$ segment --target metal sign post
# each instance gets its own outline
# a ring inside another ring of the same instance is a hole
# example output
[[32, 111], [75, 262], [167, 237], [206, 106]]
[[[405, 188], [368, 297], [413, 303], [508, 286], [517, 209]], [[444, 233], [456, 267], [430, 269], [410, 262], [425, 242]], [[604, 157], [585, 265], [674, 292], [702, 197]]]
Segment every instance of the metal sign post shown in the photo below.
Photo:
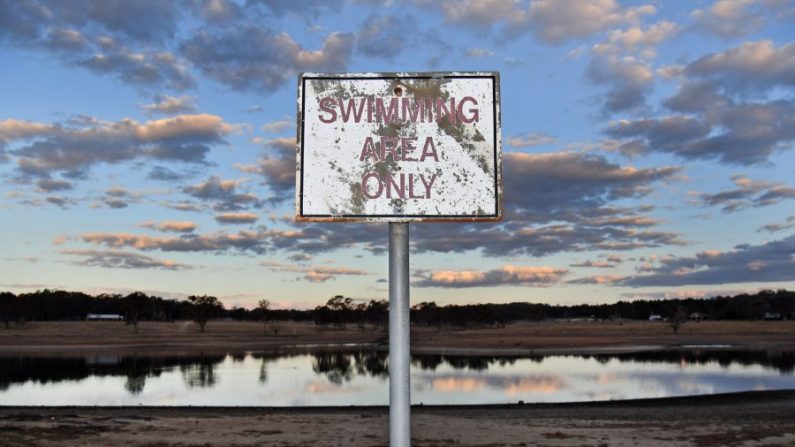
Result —
[[494, 72], [446, 72], [438, 73], [304, 73], [298, 79], [298, 131], [296, 193], [296, 220], [304, 222], [389, 222], [389, 360], [390, 382], [390, 446], [410, 447], [410, 361], [409, 222], [464, 222], [499, 221], [502, 217], [501, 141], [500, 128], [499, 73]]
[[390, 447], [410, 447], [410, 301], [409, 278], [409, 223], [389, 223], [389, 353], [390, 425]]

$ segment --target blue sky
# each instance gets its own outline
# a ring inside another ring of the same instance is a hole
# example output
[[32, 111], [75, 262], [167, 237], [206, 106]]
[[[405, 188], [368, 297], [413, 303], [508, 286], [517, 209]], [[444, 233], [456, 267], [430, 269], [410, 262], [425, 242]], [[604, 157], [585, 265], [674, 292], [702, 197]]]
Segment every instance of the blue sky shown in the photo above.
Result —
[[454, 303], [528, 301], [569, 304], [611, 302], [622, 299], [712, 295], [795, 287], [795, 2], [789, 0], [662, 2], [511, 0], [459, 1], [300, 0], [68, 1], [0, 0], [0, 211], [2, 215], [0, 288], [18, 293], [48, 287], [99, 293], [141, 290], [175, 298], [198, 293], [216, 294], [228, 305], [249, 306], [264, 297], [284, 307], [311, 307], [339, 294], [361, 299], [386, 298], [386, 224], [298, 224], [294, 222], [295, 104], [298, 72], [495, 70], [501, 72], [505, 221], [498, 224], [421, 223], [412, 225], [412, 302]]

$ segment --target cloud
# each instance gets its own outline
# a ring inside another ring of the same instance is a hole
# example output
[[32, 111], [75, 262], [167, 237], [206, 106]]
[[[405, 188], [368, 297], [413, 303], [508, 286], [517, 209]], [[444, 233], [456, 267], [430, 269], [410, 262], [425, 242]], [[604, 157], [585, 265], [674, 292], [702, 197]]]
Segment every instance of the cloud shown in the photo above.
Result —
[[186, 201], [181, 201], [179, 202], [164, 202], [161, 204], [165, 207], [181, 211], [192, 212], [202, 212], [202, 207], [194, 202]]
[[522, 134], [507, 138], [506, 144], [512, 147], [531, 147], [551, 144], [555, 142], [556, 138], [548, 134], [541, 132], [535, 132], [528, 134]]
[[413, 2], [422, 9], [434, 8], [442, 13], [447, 21], [454, 24], [470, 25], [482, 29], [488, 29], [493, 25], [511, 18], [521, 12], [517, 0], [444, 0], [440, 1], [430, 0], [414, 0]]
[[609, 135], [620, 140], [620, 144], [631, 144], [636, 152], [666, 152], [688, 160], [701, 159], [708, 160], [715, 159], [725, 164], [748, 165], [766, 163], [773, 153], [791, 148], [795, 138], [795, 101], [778, 93], [780, 89], [795, 86], [795, 43], [776, 48], [771, 41], [748, 42], [721, 52], [708, 54], [678, 69], [680, 82], [677, 93], [663, 101], [663, 106], [674, 113], [663, 117], [626, 120], [611, 124], [605, 131]]
[[722, 212], [736, 212], [751, 207], [758, 207], [772, 205], [786, 199], [795, 199], [795, 188], [779, 183], [760, 181], [755, 181], [743, 175], [736, 175], [731, 178], [736, 188], [713, 194], [700, 193], [698, 196], [704, 205], [711, 206], [722, 206]]
[[301, 17], [317, 17], [323, 14], [339, 11], [342, 5], [342, 0], [297, 0], [286, 2], [279, 0], [252, 0], [248, 3], [261, 6], [268, 12], [278, 18], [291, 14]]
[[110, 208], [119, 209], [125, 208], [129, 206], [129, 204], [126, 200], [119, 199], [107, 197], [103, 199], [103, 203]]
[[501, 225], [489, 226], [485, 224], [452, 227], [420, 227], [414, 233], [413, 248], [418, 252], [460, 253], [473, 250], [480, 250], [484, 256], [495, 257], [531, 256], [539, 257], [561, 252], [571, 252], [597, 250], [630, 250], [638, 248], [685, 244], [676, 233], [609, 226], [599, 226], [589, 225], [587, 219], [577, 222], [538, 226], [513, 222]]
[[646, 27], [635, 26], [625, 29], [618, 29], [609, 31], [606, 42], [594, 45], [593, 50], [594, 54], [603, 54], [608, 53], [619, 54], [623, 52], [640, 52], [641, 56], [648, 58], [656, 57], [655, 48], [678, 33], [679, 28], [675, 23], [668, 21], [663, 21]]
[[565, 1], [547, 0], [536, 0], [531, 3], [528, 13], [524, 16], [515, 14], [512, 24], [508, 27], [514, 30], [529, 28], [540, 41], [556, 45], [561, 44], [569, 40], [587, 37], [614, 26], [637, 23], [644, 16], [656, 13], [656, 8], [650, 5], [644, 5], [636, 7], [623, 8], [614, 0], [569, 0]]
[[292, 253], [298, 253], [312, 255], [343, 249], [356, 247], [369, 251], [374, 254], [381, 254], [387, 252], [387, 237], [383, 225], [377, 224], [347, 224], [339, 223], [332, 226], [325, 224], [318, 224], [296, 223], [290, 230], [286, 230], [275, 235], [271, 240], [273, 247], [277, 249]]
[[609, 54], [609, 55], [592, 58], [586, 70], [586, 78], [595, 85], [608, 87], [602, 102], [602, 108], [605, 115], [642, 109], [646, 104], [646, 96], [653, 86], [654, 74], [649, 64], [644, 60], [631, 56], [620, 56]]
[[158, 223], [152, 221], [148, 221], [140, 224], [141, 227], [159, 230], [165, 232], [190, 233], [194, 231], [197, 227], [195, 223], [188, 221], [165, 221], [158, 224]]
[[761, 29], [764, 25], [765, 20], [764, 16], [766, 12], [784, 12], [789, 5], [789, 1], [770, 0], [766, 1], [750, 0], [716, 0], [708, 10], [697, 9], [689, 15], [696, 21], [697, 28], [724, 38], [742, 37], [753, 33]]
[[246, 179], [239, 179], [235, 180], [231, 179], [223, 180], [216, 176], [212, 176], [201, 183], [183, 188], [183, 192], [196, 198], [208, 201], [213, 203], [213, 208], [218, 211], [238, 211], [253, 206], [257, 206], [259, 202], [258, 198], [254, 194], [246, 192], [238, 192], [238, 188]]
[[759, 245], [742, 244], [729, 251], [703, 251], [693, 256], [664, 258], [649, 274], [633, 276], [619, 282], [618, 284], [636, 287], [659, 286], [674, 286], [704, 284], [725, 284], [734, 283], [790, 281], [795, 280], [795, 234], [783, 239], [764, 243]]
[[57, 24], [73, 27], [79, 26], [96, 31], [96, 35], [109, 34], [141, 43], [153, 43], [174, 36], [180, 16], [179, 3], [150, 1], [130, 2], [123, 0], [83, 0], [61, 1], [41, 1], [29, 0], [18, 2], [4, 2], [0, 5], [2, 30], [11, 37], [29, 39], [33, 40], [52, 26]]
[[158, 250], [162, 251], [223, 253], [228, 251], [251, 252], [258, 254], [266, 254], [268, 243], [268, 238], [275, 235], [261, 229], [260, 231], [241, 231], [237, 233], [220, 232], [212, 234], [199, 235], [195, 234], [187, 234], [179, 236], [153, 236], [123, 233], [85, 233], [80, 235], [80, 239], [86, 243], [106, 246], [110, 248], [122, 248], [127, 247], [145, 251]]
[[494, 55], [494, 51], [484, 48], [474, 47], [466, 50], [465, 54], [470, 57], [475, 58], [487, 57]]
[[177, 89], [192, 87], [195, 83], [185, 64], [165, 49], [165, 44], [174, 38], [182, 13], [179, 2], [129, 2], [121, 0], [102, 1], [98, 0], [44, 1], [27, 0], [22, 2], [4, 2], [0, 7], [0, 40], [4, 37], [18, 44], [48, 52], [67, 63], [84, 67], [96, 72], [115, 75], [125, 82], [148, 87], [164, 86]]
[[154, 114], [156, 113], [169, 115], [183, 113], [194, 113], [197, 109], [195, 101], [195, 97], [189, 96], [180, 96], [158, 95], [154, 97], [153, 103], [141, 105], [141, 110], [148, 114]]
[[614, 0], [569, 0], [565, 1], [547, 0], [535, 0], [527, 7], [526, 2], [515, 0], [413, 0], [414, 4], [424, 10], [435, 10], [441, 12], [447, 22], [463, 26], [481, 33], [497, 27], [501, 29], [502, 39], [513, 38], [531, 31], [539, 41], [557, 46], [569, 40], [585, 38], [603, 31], [611, 27], [637, 23], [646, 15], [654, 14], [657, 10], [651, 5], [623, 8]]
[[795, 228], [795, 215], [791, 215], [786, 219], [786, 223], [780, 224], [775, 223], [773, 224], [768, 224], [760, 227], [757, 231], [759, 232], [763, 231], [772, 232], [777, 232], [793, 228]]
[[597, 275], [593, 276], [583, 277], [567, 281], [567, 284], [594, 285], [600, 285], [611, 284], [615, 283], [624, 279], [625, 277], [621, 276], [611, 275]]
[[[120, 186], [115, 186], [105, 190], [104, 197], [100, 200], [103, 204], [111, 208], [120, 209], [128, 207], [130, 203], [136, 201], [136, 196]], [[96, 204], [93, 206], [97, 207], [100, 205]]]
[[233, 1], [227, 0], [191, 0], [193, 9], [196, 14], [209, 23], [221, 25], [233, 23], [243, 18], [244, 14], [243, 8]]
[[153, 1], [131, 2], [123, 0], [77, 0], [73, 2], [65, 2], [55, 1], [47, 2], [47, 6], [54, 15], [54, 19], [77, 25], [87, 22], [100, 25], [107, 31], [143, 42], [154, 42], [175, 35], [177, 27], [177, 22], [180, 16], [179, 4]]
[[267, 229], [261, 226], [254, 230], [245, 230], [232, 233], [222, 231], [206, 234], [186, 234], [178, 236], [153, 236], [141, 234], [97, 232], [83, 233], [77, 239], [90, 244], [101, 245], [116, 249], [128, 247], [144, 251], [201, 252], [220, 254], [231, 252], [248, 253], [261, 255], [273, 251], [282, 251], [294, 254], [299, 253], [311, 255], [345, 248], [360, 247], [378, 253], [383, 253], [386, 249], [386, 240], [383, 228], [379, 225], [364, 225], [341, 224], [332, 226], [304, 225], [297, 228], [281, 229]]
[[789, 148], [795, 140], [795, 102], [783, 98], [764, 102], [739, 102], [719, 92], [717, 85], [710, 82], [687, 80], [680, 87], [678, 92], [664, 102], [665, 106], [678, 114], [655, 118], [646, 118], [634, 120], [623, 120], [612, 124], [605, 129], [606, 134], [626, 144], [630, 143], [638, 147], [638, 151], [671, 153], [685, 159], [715, 159], [725, 164], [744, 165], [760, 164], [766, 162], [773, 153]]
[[67, 207], [75, 204], [75, 201], [69, 198], [64, 197], [60, 196], [49, 196], [45, 198], [46, 202], [57, 206], [61, 208], [67, 208]]
[[46, 7], [38, 2], [28, 1], [5, 1], [0, 4], [0, 37], [3, 37], [18, 41], [32, 40], [37, 38], [41, 30], [42, 23], [48, 20], [50, 14]]
[[[650, 207], [619, 207], [610, 205], [612, 201], [643, 198], [657, 183], [671, 180], [680, 170], [676, 167], [639, 168], [611, 163], [601, 156], [581, 153], [552, 153], [530, 154], [504, 153], [506, 198], [505, 205], [506, 220], [501, 223], [458, 224], [418, 226], [412, 235], [414, 253], [479, 251], [490, 257], [523, 256], [542, 256], [554, 253], [593, 250], [626, 250], [641, 247], [654, 247], [682, 243], [678, 234], [654, 230], [659, 221], [647, 215]], [[133, 248], [141, 250], [188, 251], [219, 253], [239, 252], [257, 254], [281, 252], [288, 256], [307, 256], [343, 249], [355, 248], [382, 254], [386, 249], [385, 231], [381, 225], [355, 224], [324, 225], [320, 224], [295, 224], [289, 219], [278, 219], [277, 225], [289, 225], [285, 230], [258, 228], [254, 230], [231, 233], [190, 234], [177, 237], [167, 237], [120, 233], [87, 233], [79, 238], [85, 242], [116, 249]], [[240, 190], [242, 180], [212, 177], [186, 188], [182, 191], [205, 201], [216, 208], [247, 207], [256, 205], [257, 198]], [[290, 171], [294, 171], [294, 140], [286, 139], [280, 143], [290, 155]], [[232, 210], [218, 209], [226, 213]]]
[[486, 256], [500, 257], [513, 256], [545, 256], [553, 253], [589, 250], [628, 250], [636, 248], [684, 244], [678, 234], [653, 230], [659, 221], [643, 214], [649, 211], [648, 207], [631, 208], [610, 206], [610, 202], [622, 199], [641, 198], [649, 193], [656, 182], [669, 180], [681, 170], [677, 167], [664, 167], [644, 169], [613, 164], [601, 156], [567, 152], [532, 154], [507, 152], [503, 154], [505, 190], [505, 221], [497, 224], [460, 224], [440, 226], [419, 226], [413, 233], [413, 248], [418, 252], [462, 252], [479, 250]]
[[94, 165], [101, 163], [113, 164], [138, 159], [185, 162], [190, 163], [204, 163], [211, 146], [225, 143], [224, 137], [236, 127], [224, 122], [222, 118], [214, 115], [200, 114], [196, 115], [184, 115], [143, 122], [127, 119], [115, 122], [100, 121], [94, 118], [86, 118], [65, 124], [52, 124], [8, 119], [0, 122], [0, 139], [10, 143], [18, 143], [18, 147], [10, 150], [10, 155], [16, 158], [19, 170], [24, 174], [47, 178], [55, 172], [84, 175]]
[[510, 207], [514, 212], [526, 212], [536, 214], [547, 214], [561, 212], [581, 213], [590, 208], [599, 207], [611, 201], [623, 198], [636, 198], [644, 196], [651, 191], [651, 183], [670, 179], [680, 172], [681, 168], [669, 166], [641, 169], [629, 166], [623, 167], [609, 162], [603, 157], [598, 155], [569, 152], [557, 152], [530, 154], [513, 152], [503, 154], [506, 201], [506, 207]]
[[73, 188], [73, 183], [63, 180], [58, 180], [50, 179], [44, 178], [46, 179], [39, 179], [36, 183], [40, 192], [50, 192], [70, 190]]
[[280, 133], [285, 131], [291, 128], [295, 128], [296, 124], [295, 120], [285, 117], [285, 118], [267, 123], [262, 125], [261, 128], [263, 131], [273, 133]]
[[346, 69], [355, 41], [354, 35], [343, 33], [332, 33], [327, 36], [320, 50], [309, 50], [305, 49], [284, 32], [279, 33], [258, 25], [246, 24], [216, 32], [201, 31], [181, 44], [180, 53], [206, 75], [236, 90], [252, 91], [261, 94], [269, 93], [279, 88], [301, 71], [342, 71]]
[[316, 266], [305, 266], [288, 264], [276, 261], [263, 261], [259, 264], [273, 271], [299, 273], [303, 275], [303, 279], [308, 281], [317, 283], [324, 282], [335, 279], [339, 276], [365, 276], [370, 274], [363, 270], [340, 267]]
[[166, 51], [144, 52], [138, 52], [123, 46], [109, 38], [100, 38], [99, 50], [71, 62], [98, 73], [115, 75], [124, 82], [131, 84], [149, 87], [156, 87], [163, 86], [174, 89], [181, 90], [195, 86], [195, 80], [189, 72], [187, 65], [174, 54]]
[[170, 168], [163, 166], [157, 166], [153, 167], [147, 175], [147, 178], [151, 180], [164, 181], [174, 181], [181, 180], [187, 177], [187, 175], [177, 172]]
[[576, 267], [597, 268], [615, 268], [615, 264], [609, 261], [601, 260], [588, 260], [580, 263], [570, 264], [571, 267]]
[[68, 52], [81, 50], [88, 46], [88, 42], [84, 35], [75, 29], [67, 28], [51, 28], [47, 33], [45, 40], [45, 45], [49, 50]]
[[271, 190], [275, 195], [271, 197], [271, 201], [280, 201], [292, 199], [295, 185], [295, 161], [296, 139], [291, 137], [264, 140], [258, 138], [253, 141], [263, 146], [263, 154], [255, 165], [236, 165], [243, 173], [256, 174], [262, 176]]
[[453, 288], [507, 286], [538, 286], [543, 287], [558, 283], [568, 273], [567, 269], [550, 267], [516, 266], [507, 265], [497, 269], [485, 271], [469, 270], [442, 270], [418, 273], [419, 279], [412, 283], [417, 287], [432, 287]]
[[678, 289], [673, 291], [634, 292], [623, 293], [622, 296], [626, 297], [632, 300], [661, 300], [676, 299], [699, 298], [708, 298], [721, 296], [726, 297], [730, 297], [742, 294], [756, 294], [760, 289], [726, 289], [706, 290], [684, 289]]
[[65, 250], [61, 250], [60, 253], [80, 257], [84, 259], [72, 263], [76, 265], [92, 267], [132, 269], [151, 269], [174, 270], [181, 270], [190, 269], [191, 267], [184, 264], [177, 263], [169, 260], [160, 260], [147, 256], [139, 254], [120, 251], [106, 250], [92, 250], [69, 249]]
[[358, 53], [373, 58], [392, 60], [400, 56], [406, 46], [412, 44], [412, 37], [416, 35], [416, 19], [409, 15], [402, 16], [392, 15], [382, 15], [370, 14], [365, 20], [363, 25], [356, 36], [356, 45]]
[[221, 224], [248, 224], [255, 223], [259, 218], [257, 214], [251, 213], [223, 213], [215, 216], [216, 221]]
[[304, 253], [297, 253], [290, 255], [288, 258], [293, 261], [301, 263], [306, 262], [312, 259], [312, 256]]
[[777, 48], [771, 40], [762, 40], [743, 43], [737, 47], [731, 48], [725, 51], [706, 55], [687, 65], [685, 69], [685, 74], [694, 77], [713, 80], [725, 87], [761, 91], [774, 87], [790, 87], [795, 86], [795, 43], [790, 43]]

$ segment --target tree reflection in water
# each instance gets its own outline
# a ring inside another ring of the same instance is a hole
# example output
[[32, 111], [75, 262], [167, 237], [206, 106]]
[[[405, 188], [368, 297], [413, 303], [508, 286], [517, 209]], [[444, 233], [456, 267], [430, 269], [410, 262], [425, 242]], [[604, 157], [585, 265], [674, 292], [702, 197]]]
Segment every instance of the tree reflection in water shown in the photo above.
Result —
[[377, 351], [359, 351], [355, 352], [321, 352], [313, 354], [313, 372], [325, 375], [330, 382], [339, 385], [352, 380], [354, 376], [354, 372], [359, 375], [365, 375], [373, 377], [388, 377], [388, 353]]
[[215, 372], [215, 367], [224, 360], [225, 356], [206, 356], [202, 355], [197, 360], [190, 364], [180, 365], [179, 369], [186, 384], [191, 388], [202, 388], [211, 387], [217, 383]]
[[[228, 357], [224, 355], [208, 355], [190, 356], [164, 355], [148, 356], [129, 355], [123, 356], [54, 357], [0, 356], [0, 393], [13, 385], [29, 382], [43, 384], [71, 381], [77, 382], [90, 377], [125, 377], [124, 388], [132, 395], [142, 394], [148, 379], [160, 377], [163, 372], [178, 370], [189, 387], [213, 387], [219, 379], [216, 367]], [[735, 365], [751, 366], [757, 365], [776, 370], [783, 374], [792, 374], [795, 369], [795, 352], [728, 349], [715, 350], [699, 349], [639, 352], [616, 354], [574, 355], [566, 356], [594, 360], [600, 363], [617, 362], [633, 362], [669, 364], [706, 364], [714, 362], [724, 367]], [[357, 375], [386, 379], [388, 375], [388, 353], [383, 351], [360, 350], [347, 352], [331, 351], [311, 353], [301, 352], [278, 352], [239, 354], [230, 357], [233, 363], [244, 361], [247, 356], [260, 360], [258, 382], [264, 384], [268, 381], [268, 365], [287, 358], [310, 356], [314, 373], [326, 376], [330, 382], [339, 385], [352, 381]], [[433, 372], [446, 365], [453, 369], [468, 369], [474, 371], [484, 371], [495, 366], [513, 365], [518, 359], [542, 362], [546, 356], [468, 356], [416, 355], [411, 357], [413, 368]]]
[[265, 384], [268, 379], [268, 372], [267, 368], [269, 363], [273, 363], [278, 361], [282, 359], [289, 358], [296, 356], [298, 354], [282, 353], [275, 352], [273, 353], [256, 353], [248, 354], [254, 359], [260, 359], [260, 364], [258, 380], [259, 384]]

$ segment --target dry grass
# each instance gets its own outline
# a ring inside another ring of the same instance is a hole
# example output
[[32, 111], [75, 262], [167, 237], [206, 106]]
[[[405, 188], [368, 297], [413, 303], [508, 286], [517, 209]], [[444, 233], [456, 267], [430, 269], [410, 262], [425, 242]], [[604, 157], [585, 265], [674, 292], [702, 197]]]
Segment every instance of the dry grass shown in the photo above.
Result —
[[[728, 344], [749, 348], [772, 349], [795, 349], [795, 321], [707, 322], [689, 322], [683, 325], [678, 334], [673, 334], [669, 326], [662, 322], [629, 321], [625, 322], [521, 322], [502, 328], [487, 328], [460, 330], [412, 327], [412, 346], [422, 352], [475, 353], [497, 349], [505, 353], [529, 353], [643, 349], [690, 344]], [[233, 351], [266, 349], [285, 345], [359, 343], [384, 343], [387, 335], [382, 331], [361, 330], [352, 325], [345, 330], [321, 328], [309, 323], [286, 322], [277, 324], [280, 329], [277, 337], [271, 331], [271, 324], [266, 325], [267, 333], [261, 323], [245, 322], [213, 321], [208, 324], [205, 333], [200, 333], [197, 325], [190, 322], [159, 323], [142, 322], [136, 335], [133, 328], [121, 322], [30, 322], [21, 327], [13, 326], [8, 330], [0, 329], [0, 352], [76, 352], [111, 349], [116, 352], [121, 350], [214, 351]]]

